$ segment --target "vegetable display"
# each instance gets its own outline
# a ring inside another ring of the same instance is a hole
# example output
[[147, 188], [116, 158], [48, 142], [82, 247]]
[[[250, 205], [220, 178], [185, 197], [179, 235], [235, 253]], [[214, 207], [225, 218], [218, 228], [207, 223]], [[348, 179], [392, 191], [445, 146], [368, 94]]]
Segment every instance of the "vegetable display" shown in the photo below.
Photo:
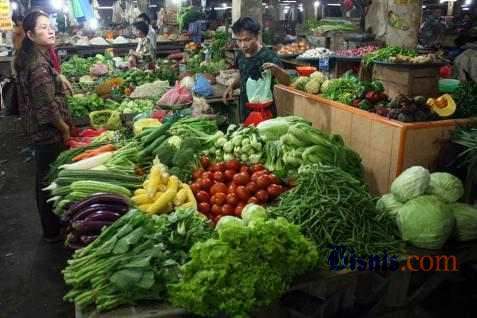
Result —
[[216, 223], [220, 220], [222, 216], [231, 215], [240, 216], [244, 207], [249, 203], [266, 204], [274, 200], [287, 189], [280, 179], [259, 164], [252, 166], [242, 164], [237, 160], [231, 160], [223, 162], [210, 163], [206, 156], [201, 159], [202, 167], [194, 171], [193, 176], [193, 182], [190, 186], [198, 203], [198, 210]]
[[376, 209], [374, 200], [367, 190], [365, 185], [340, 168], [320, 165], [310, 165], [301, 167], [296, 181], [297, 185], [293, 188], [279, 197], [279, 204], [269, 208], [270, 213], [275, 216], [284, 217], [292, 223], [300, 226], [304, 234], [315, 241], [320, 251], [326, 251], [330, 248], [330, 244], [342, 245], [354, 249], [356, 255], [380, 255], [385, 250], [390, 253], [395, 252], [399, 249], [399, 236], [394, 219], [388, 215], [380, 212]]
[[266, 219], [258, 218], [245, 225], [239, 220], [235, 222], [228, 221], [220, 226], [217, 237], [195, 244], [191, 250], [191, 260], [185, 264], [181, 271], [181, 280], [177, 283], [171, 285], [170, 290], [172, 304], [198, 315], [212, 317], [222, 313], [232, 317], [248, 317], [253, 309], [269, 305], [284, 293], [294, 277], [314, 268], [317, 263], [318, 254], [314, 245], [303, 237], [298, 227], [289, 223], [284, 218], [272, 219]]
[[167, 286], [171, 283], [177, 282], [179, 278], [179, 266], [188, 261], [188, 252], [195, 242], [208, 239], [212, 234], [206, 222], [199, 214], [190, 209], [179, 209], [172, 214], [152, 218], [140, 212], [132, 210], [108, 227], [90, 244], [85, 248], [76, 251], [63, 273], [66, 284], [72, 288], [64, 297], [65, 300], [72, 302], [83, 309], [94, 305], [100, 312], [110, 310], [118, 306], [128, 304], [132, 305], [141, 300], [165, 300], [167, 296]]
[[457, 107], [454, 117], [459, 118], [466, 118], [470, 117], [477, 116], [477, 83], [471, 82], [467, 82], [465, 83], [460, 83], [458, 89], [453, 93], [453, 97], [457, 105], [462, 107]]
[[71, 96], [67, 98], [67, 104], [72, 114], [73, 118], [76, 118], [88, 116], [90, 112], [104, 109], [105, 105], [104, 100], [95, 94], [87, 94], [85, 95], [81, 94], [77, 94]]
[[365, 55], [363, 60], [366, 65], [371, 65], [378, 61], [387, 62], [392, 58], [398, 55], [410, 57], [415, 57], [417, 54], [415, 50], [407, 49], [396, 47], [386, 47]]

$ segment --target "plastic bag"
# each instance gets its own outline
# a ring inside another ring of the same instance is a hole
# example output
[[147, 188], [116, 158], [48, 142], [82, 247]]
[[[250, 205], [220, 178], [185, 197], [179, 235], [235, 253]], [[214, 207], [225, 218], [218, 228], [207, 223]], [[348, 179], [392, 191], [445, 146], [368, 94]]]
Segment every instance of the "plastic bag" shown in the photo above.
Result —
[[192, 96], [191, 94], [187, 88], [179, 84], [179, 82], [176, 82], [176, 85], [171, 89], [164, 94], [159, 101], [160, 104], [167, 105], [176, 105], [187, 104], [192, 102]]
[[247, 96], [250, 103], [264, 103], [273, 100], [273, 97], [271, 89], [272, 78], [271, 71], [267, 70], [262, 73], [262, 78], [255, 80], [248, 78], [246, 85]]
[[197, 74], [196, 76], [196, 80], [195, 84], [193, 88], [193, 92], [198, 95], [203, 97], [212, 96], [213, 94], [213, 88], [210, 84], [206, 77], [202, 74]]

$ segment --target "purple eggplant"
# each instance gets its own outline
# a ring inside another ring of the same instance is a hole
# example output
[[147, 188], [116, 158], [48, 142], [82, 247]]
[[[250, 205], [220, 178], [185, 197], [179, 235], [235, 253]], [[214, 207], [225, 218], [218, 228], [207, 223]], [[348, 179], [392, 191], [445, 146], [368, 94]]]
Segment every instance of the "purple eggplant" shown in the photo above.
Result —
[[97, 235], [84, 235], [80, 237], [81, 242], [86, 245], [90, 244], [92, 242], [99, 236]]
[[97, 211], [92, 214], [91, 214], [84, 220], [87, 221], [110, 221], [114, 222], [115, 221], [122, 216], [121, 215], [121, 214], [114, 212], [110, 211], [106, 211], [100, 210], [101, 211]]
[[129, 205], [125, 198], [117, 195], [106, 193], [102, 193], [100, 194], [96, 194], [72, 205], [67, 211], [64, 216], [64, 219], [69, 219], [73, 215], [77, 214], [81, 210], [90, 206], [94, 204], [109, 204], [117, 206], [129, 207]]
[[100, 232], [103, 227], [111, 225], [113, 223], [110, 221], [89, 221], [83, 220], [85, 221], [76, 221], [72, 223], [72, 228], [80, 234], [93, 233], [100, 233]]
[[84, 208], [84, 209], [80, 210], [74, 214], [71, 215], [71, 218], [72, 222], [85, 219], [86, 218], [93, 213], [97, 212], [98, 211], [106, 211], [116, 213], [122, 215], [130, 209], [121, 205], [105, 204], [91, 204], [93, 205]]

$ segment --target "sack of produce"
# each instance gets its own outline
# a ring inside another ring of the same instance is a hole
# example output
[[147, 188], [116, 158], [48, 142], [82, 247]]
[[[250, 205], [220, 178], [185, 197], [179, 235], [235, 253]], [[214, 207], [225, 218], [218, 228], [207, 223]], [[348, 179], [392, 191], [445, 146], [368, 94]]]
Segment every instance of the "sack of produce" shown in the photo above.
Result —
[[459, 203], [455, 203], [450, 205], [454, 216], [456, 221], [455, 229], [454, 234], [455, 238], [459, 241], [469, 241], [477, 239], [477, 208], [471, 206], [467, 204]]
[[401, 231], [402, 239], [419, 248], [434, 249], [440, 249], [444, 244], [452, 233], [454, 229], [455, 219], [449, 206], [441, 201], [438, 197], [431, 195], [423, 195], [409, 201], [402, 207], [398, 210], [398, 223]]
[[404, 203], [425, 193], [429, 186], [430, 180], [430, 174], [428, 170], [420, 166], [413, 166], [401, 173], [393, 182], [391, 186], [391, 193], [395, 196], [397, 200]]
[[161, 98], [159, 102], [160, 104], [167, 105], [176, 105], [187, 104], [192, 102], [192, 96], [188, 89], [180, 84], [179, 82], [176, 82], [176, 85], [164, 94]]
[[453, 203], [459, 200], [463, 196], [464, 192], [464, 188], [463, 184], [460, 179], [448, 173], [437, 172], [430, 175], [430, 183], [428, 193], [438, 196], [442, 200], [448, 203]]
[[193, 87], [193, 92], [197, 95], [205, 97], [214, 95], [213, 94], [213, 88], [210, 84], [206, 77], [202, 74], [197, 74], [196, 77], [196, 81], [194, 86]]
[[130, 97], [133, 98], [153, 98], [161, 96], [169, 89], [169, 82], [167, 81], [157, 80], [151, 83], [146, 83], [135, 88], [133, 92], [131, 93]]
[[107, 65], [106, 64], [98, 63], [90, 67], [90, 75], [93, 76], [99, 77], [105, 75], [109, 73], [109, 69]]

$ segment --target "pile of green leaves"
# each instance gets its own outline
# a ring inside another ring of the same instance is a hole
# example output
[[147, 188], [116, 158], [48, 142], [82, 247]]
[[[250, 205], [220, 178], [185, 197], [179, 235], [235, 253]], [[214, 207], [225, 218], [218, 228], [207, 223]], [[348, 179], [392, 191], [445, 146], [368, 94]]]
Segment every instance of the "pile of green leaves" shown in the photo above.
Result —
[[452, 94], [457, 106], [456, 111], [454, 115], [455, 118], [467, 118], [477, 116], [477, 83], [473, 82], [462, 82], [459, 86], [457, 90]]
[[365, 90], [361, 82], [358, 78], [350, 74], [346, 74], [339, 79], [331, 80], [329, 86], [323, 94], [326, 98], [350, 105], [354, 100], [360, 98]]
[[382, 62], [386, 62], [392, 57], [394, 57], [398, 55], [402, 55], [411, 57], [415, 57], [418, 53], [414, 50], [397, 47], [386, 47], [373, 52], [366, 55], [363, 60], [366, 65], [371, 65], [378, 61]]
[[225, 59], [214, 60], [207, 62], [204, 61], [201, 54], [196, 54], [190, 58], [187, 62], [186, 66], [188, 71], [195, 74], [200, 73], [205, 73], [213, 75], [219, 75], [220, 71], [228, 68], [228, 65]]
[[202, 316], [213, 317], [221, 313], [229, 317], [248, 317], [251, 311], [259, 307], [266, 306], [279, 298], [287, 289], [295, 277], [313, 268], [317, 264], [318, 254], [315, 246], [302, 235], [298, 227], [289, 223], [283, 218], [266, 220], [257, 218], [246, 225], [239, 220], [218, 225], [218, 234], [215, 238], [195, 244], [191, 250], [191, 260], [183, 266], [181, 273], [181, 280], [176, 284], [171, 285], [169, 289], [171, 302], [176, 306]]
[[67, 61], [63, 62], [61, 66], [62, 74], [68, 78], [79, 77], [89, 74], [89, 70], [91, 66], [95, 63], [96, 59], [92, 57], [88, 58], [83, 58], [75, 55], [68, 59]]
[[[338, 167], [315, 164], [301, 167], [297, 179], [297, 186], [280, 196], [278, 205], [269, 209], [272, 215], [283, 217], [293, 224], [299, 225], [305, 236], [314, 240], [320, 250], [329, 251], [331, 244], [342, 245], [354, 250], [356, 254], [361, 256], [380, 255], [385, 252], [391, 253], [396, 251], [399, 247], [399, 234], [394, 220], [388, 215], [377, 211], [375, 207], [375, 200], [369, 193], [365, 184]], [[326, 251], [323, 255], [329, 255]]]
[[210, 47], [211, 59], [215, 61], [220, 60], [225, 58], [225, 52], [224, 48], [226, 47], [229, 42], [230, 38], [229, 34], [227, 32], [217, 31], [216, 33], [215, 31], [214, 39]]
[[101, 110], [105, 108], [105, 102], [102, 98], [95, 94], [87, 94], [85, 95], [81, 94], [77, 94], [67, 98], [67, 104], [72, 114], [73, 118], [78, 118], [88, 116], [89, 113], [93, 111]]
[[167, 296], [167, 285], [179, 281], [179, 266], [189, 260], [188, 254], [189, 250], [196, 242], [206, 240], [213, 234], [207, 223], [206, 218], [192, 209], [178, 209], [173, 214], [157, 216], [148, 216], [136, 210], [131, 211], [102, 232], [100, 236], [92, 243], [86, 247], [76, 252], [63, 272], [65, 282], [73, 288], [65, 295], [64, 299], [73, 302], [81, 308], [95, 306], [100, 311], [106, 311], [118, 306], [126, 304], [134, 304], [142, 300], [165, 300]]
[[184, 6], [183, 8], [182, 6], [178, 15], [177, 20], [179, 27], [180, 32], [184, 31], [188, 26], [191, 23], [202, 18], [202, 13], [196, 8], [192, 6]]
[[315, 26], [310, 29], [314, 32], [321, 33], [323, 33], [332, 31], [337, 32], [347, 32], [354, 31], [355, 29], [354, 25], [351, 23], [344, 21], [321, 20], [321, 21], [316, 22]]
[[149, 99], [124, 99], [115, 109], [125, 114], [136, 114], [146, 112], [150, 112], [154, 106], [154, 101], [153, 101]]

